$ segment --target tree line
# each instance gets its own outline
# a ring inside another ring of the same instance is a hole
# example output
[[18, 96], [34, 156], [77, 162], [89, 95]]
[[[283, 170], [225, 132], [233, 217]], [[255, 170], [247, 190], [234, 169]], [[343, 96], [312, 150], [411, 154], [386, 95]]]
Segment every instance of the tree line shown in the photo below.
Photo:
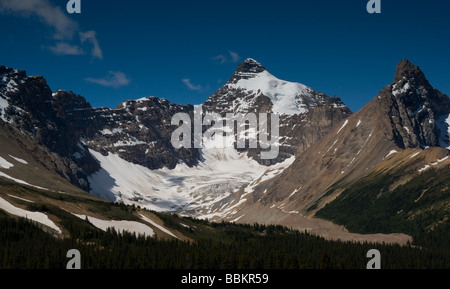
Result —
[[242, 225], [223, 223], [214, 225], [215, 229], [221, 229], [221, 239], [205, 238], [192, 242], [176, 240], [166, 240], [140, 236], [130, 233], [119, 233], [110, 228], [105, 232], [94, 227], [84, 220], [62, 223], [70, 233], [70, 238], [56, 238], [41, 230], [37, 225], [26, 219], [9, 217], [0, 213], [0, 268], [27, 269], [64, 269], [69, 260], [66, 256], [67, 250], [76, 249], [81, 252], [81, 267], [86, 269], [242, 269], [365, 269], [368, 260], [366, 254], [368, 250], [374, 248], [380, 250], [382, 257], [382, 268], [388, 269], [393, 268], [403, 269], [418, 268], [450, 268], [450, 252], [445, 248], [441, 249], [437, 248], [427, 249], [408, 246], [329, 241], [319, 237], [280, 226]]

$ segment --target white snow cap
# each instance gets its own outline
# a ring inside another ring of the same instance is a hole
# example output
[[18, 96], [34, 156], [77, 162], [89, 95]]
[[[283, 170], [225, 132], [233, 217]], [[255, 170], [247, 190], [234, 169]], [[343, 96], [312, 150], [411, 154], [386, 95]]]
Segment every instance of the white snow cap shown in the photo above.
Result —
[[[229, 80], [226, 85], [228, 88], [235, 89], [246, 90], [247, 94], [257, 96], [261, 94], [270, 98], [272, 105], [272, 112], [281, 115], [288, 115], [303, 114], [308, 112], [308, 108], [324, 104], [326, 96], [305, 85], [300, 83], [284, 81], [277, 78], [267, 71], [263, 65], [252, 58], [248, 58], [238, 66], [234, 75]], [[252, 107], [251, 99], [244, 100], [249, 103], [241, 103], [241, 107]]]
[[257, 73], [262, 71], [265, 70], [265, 67], [259, 62], [254, 59], [250, 58], [248, 58], [244, 61], [237, 67], [236, 72], [245, 72], [250, 73], [252, 72]]
[[253, 93], [262, 94], [270, 98], [273, 105], [273, 113], [293, 115], [296, 114], [306, 113], [308, 111], [305, 104], [304, 105], [300, 96], [309, 95], [314, 91], [312, 89], [302, 84], [284, 81], [277, 78], [268, 72], [260, 63], [253, 59], [249, 58], [238, 67], [235, 75], [244, 77], [236, 81], [232, 81], [227, 84], [230, 88], [246, 90], [249, 92], [253, 91]]
[[243, 62], [246, 63], [253, 63], [258, 64], [262, 66], [262, 64], [254, 59], [252, 58], [248, 58]]

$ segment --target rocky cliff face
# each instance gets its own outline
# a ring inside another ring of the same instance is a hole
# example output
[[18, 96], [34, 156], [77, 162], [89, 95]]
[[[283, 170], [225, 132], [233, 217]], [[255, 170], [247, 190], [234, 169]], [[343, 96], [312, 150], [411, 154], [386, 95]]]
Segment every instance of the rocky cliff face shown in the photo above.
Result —
[[437, 90], [432, 87], [419, 67], [415, 66], [407, 60], [403, 60], [398, 64], [393, 83], [385, 88], [379, 93], [382, 101], [382, 106], [386, 109], [385, 113], [389, 116], [393, 125], [393, 132], [396, 144], [402, 148], [414, 147], [443, 146], [448, 147], [448, 124], [446, 121], [450, 111], [450, 100], [446, 95]]
[[[132, 101], [127, 101], [121, 104], [113, 110], [104, 108], [93, 110], [93, 118], [98, 122], [97, 126], [84, 133], [84, 143], [90, 148], [105, 155], [109, 153], [113, 153], [130, 162], [142, 165], [150, 169], [157, 169], [165, 167], [171, 169], [175, 167], [178, 163], [182, 162], [190, 166], [196, 165], [200, 157], [198, 149], [191, 149], [185, 148], [175, 149], [171, 143], [171, 135], [175, 128], [171, 123], [172, 116], [179, 112], [183, 112], [192, 115], [193, 110], [193, 106], [189, 105], [185, 106], [173, 104], [167, 100], [154, 97], [150, 97]], [[82, 119], [80, 123], [88, 121], [80, 112], [73, 112], [73, 120]]]
[[[65, 178], [73, 184], [85, 190], [89, 190], [89, 184], [87, 180], [87, 175], [90, 171], [85, 171], [76, 164], [72, 158], [73, 154], [78, 153], [85, 149], [77, 145], [80, 135], [73, 131], [71, 123], [60, 104], [54, 101], [52, 92], [42, 76], [32, 76], [28, 77], [25, 72], [0, 66], [0, 100], [1, 118], [26, 137], [32, 140], [38, 146], [50, 152], [49, 157], [44, 158], [40, 161], [48, 168], [56, 172], [61, 176]], [[99, 168], [92, 159], [86, 158], [86, 164], [89, 163], [93, 171]]]
[[181, 161], [191, 166], [197, 163], [200, 157], [197, 149], [183, 149], [175, 150], [170, 142], [171, 134], [174, 129], [170, 121], [172, 116], [178, 112], [192, 113], [192, 106], [175, 105], [166, 100], [153, 97], [124, 102], [115, 109], [103, 108], [93, 108], [83, 97], [67, 91], [57, 91], [53, 93], [42, 76], [27, 76], [26, 72], [0, 66], [0, 111], [2, 120], [30, 139], [37, 145], [52, 152], [51, 158], [43, 158], [42, 162], [47, 167], [55, 171], [73, 184], [89, 192], [90, 187], [87, 177], [100, 169], [98, 162], [90, 155], [89, 148], [104, 154], [114, 153], [131, 162], [155, 169], [164, 167], [173, 168]]

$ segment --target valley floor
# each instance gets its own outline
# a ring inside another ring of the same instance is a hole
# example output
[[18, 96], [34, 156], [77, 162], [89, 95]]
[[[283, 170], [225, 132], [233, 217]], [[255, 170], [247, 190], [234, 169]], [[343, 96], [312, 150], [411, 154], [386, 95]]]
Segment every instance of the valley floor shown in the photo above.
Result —
[[[299, 213], [287, 213], [278, 208], [274, 208], [270, 209], [266, 208], [258, 208], [245, 212], [239, 223], [253, 223], [252, 220], [261, 219], [269, 220], [265, 223], [275, 225], [281, 220], [285, 226], [301, 231], [306, 231], [311, 234], [319, 236], [329, 240], [353, 241], [358, 242], [369, 242], [405, 245], [409, 242], [412, 243], [412, 237], [402, 233], [384, 234], [361, 234], [348, 232], [345, 227], [337, 225], [330, 221], [314, 217], [306, 217]], [[276, 220], [272, 222], [271, 219]]]

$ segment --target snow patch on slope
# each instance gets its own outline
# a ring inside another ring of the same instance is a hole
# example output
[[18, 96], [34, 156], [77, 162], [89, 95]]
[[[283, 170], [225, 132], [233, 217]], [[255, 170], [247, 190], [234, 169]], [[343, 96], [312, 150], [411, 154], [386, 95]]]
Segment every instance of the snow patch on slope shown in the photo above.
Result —
[[441, 147], [446, 148], [450, 150], [450, 114], [439, 118], [436, 122], [436, 124], [440, 132], [440, 137], [439, 141]]
[[23, 198], [9, 194], [7, 195], [13, 198], [18, 199], [29, 203], [33, 203], [35, 202], [24, 198]]
[[418, 152], [414, 154], [409, 158], [411, 159], [415, 157], [421, 153], [422, 152]]
[[392, 94], [397, 97], [399, 95], [404, 93], [408, 91], [411, 87], [409, 83], [410, 82], [406, 82], [403, 86], [404, 87], [396, 89], [397, 84], [394, 85], [393, 88]]
[[147, 222], [151, 224], [167, 234], [176, 238], [179, 239], [178, 237], [171, 232], [165, 228], [156, 223], [145, 216], [141, 214], [139, 214], [141, 218], [142, 219]]
[[28, 162], [20, 158], [10, 155], [9, 156], [18, 162], [23, 164], [28, 165]]
[[9, 102], [4, 98], [0, 95], [0, 117], [4, 122], [8, 122], [7, 116], [5, 111], [9, 106]]
[[433, 166], [435, 166], [447, 160], [448, 158], [449, 160], [449, 156], [447, 156], [441, 159], [439, 159], [435, 162], [427, 164], [422, 168], [417, 170], [419, 171], [417, 172], [422, 172], [427, 170]]
[[0, 208], [10, 214], [21, 217], [29, 219], [49, 227], [55, 230], [59, 233], [61, 234], [62, 232], [59, 227], [55, 225], [55, 223], [48, 218], [48, 216], [43, 213], [39, 212], [33, 212], [22, 209], [14, 206], [10, 203], [4, 199], [0, 197]]
[[113, 130], [107, 129], [103, 129], [100, 133], [103, 135], [112, 135], [120, 133], [121, 133], [124, 131], [120, 128], [114, 128]]
[[346, 120], [345, 121], [341, 128], [338, 130], [337, 134], [339, 134], [342, 129], [348, 124], [348, 119]]
[[399, 152], [395, 150], [391, 150], [386, 156], [385, 158], [387, 158], [391, 155], [398, 153]]
[[146, 225], [142, 223], [134, 221], [129, 221], [119, 220], [121, 221], [113, 220], [104, 220], [98, 219], [94, 217], [80, 214], [73, 214], [83, 220], [87, 218], [90, 223], [101, 230], [105, 231], [109, 228], [113, 228], [117, 231], [121, 233], [127, 231], [132, 233], [136, 233], [136, 235], [143, 235], [151, 237], [154, 235], [153, 229]]
[[4, 158], [0, 157], [0, 167], [6, 169], [8, 169], [14, 166], [13, 164], [5, 160]]
[[44, 190], [48, 190], [48, 189], [33, 185], [30, 184], [22, 180], [15, 178], [12, 177], [2, 172], [0, 172], [0, 177], [3, 177], [12, 180], [17, 183], [24, 185], [30, 186], [39, 189]]

